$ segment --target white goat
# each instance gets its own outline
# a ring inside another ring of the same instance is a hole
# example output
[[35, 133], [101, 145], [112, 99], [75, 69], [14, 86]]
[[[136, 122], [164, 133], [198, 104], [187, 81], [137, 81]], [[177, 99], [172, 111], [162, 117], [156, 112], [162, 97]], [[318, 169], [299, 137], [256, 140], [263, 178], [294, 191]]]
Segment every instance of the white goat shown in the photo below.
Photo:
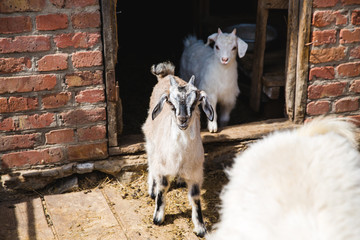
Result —
[[203, 178], [203, 172], [204, 152], [200, 132], [200, 112], [198, 106], [201, 103], [202, 108], [209, 119], [212, 120], [214, 112], [207, 99], [206, 93], [197, 89], [193, 84], [194, 80], [193, 75], [188, 83], [177, 77], [173, 76], [174, 72], [174, 66], [170, 63], [161, 63], [156, 66], [154, 64], [151, 70], [153, 74], [157, 76], [158, 82], [154, 87], [150, 100], [150, 106], [147, 119], [142, 128], [145, 135], [149, 175], [148, 181], [149, 187], [149, 195], [155, 200], [156, 204], [153, 220], [154, 224], [159, 225], [164, 221], [165, 209], [165, 196], [169, 186], [169, 177], [179, 176], [187, 183], [189, 200], [192, 206], [192, 219], [194, 226], [194, 232], [199, 236], [204, 236], [206, 229], [203, 221], [200, 200], [200, 191]]
[[360, 155], [357, 151], [353, 125], [343, 119], [321, 118], [323, 119], [313, 121], [298, 129], [275, 133], [254, 144], [247, 150], [235, 158], [234, 167], [228, 172], [230, 180], [221, 194], [222, 206], [220, 213], [220, 222], [215, 225], [215, 232], [206, 238], [210, 240], [258, 239], [269, 240], [356, 240], [360, 239]]
[[[215, 110], [214, 121], [208, 121], [208, 128], [210, 132], [217, 132], [218, 128], [217, 121], [216, 106], [218, 102], [220, 106], [220, 126], [226, 126], [230, 118], [230, 114], [236, 103], [237, 97], [240, 92], [237, 81], [238, 77], [236, 55], [236, 51], [241, 59], [245, 55], [248, 45], [236, 35], [236, 28], [230, 34], [222, 32], [219, 27], [218, 32], [213, 34], [208, 37], [207, 45], [202, 40], [198, 40], [195, 36], [189, 36], [184, 41], [184, 49], [180, 63], [180, 77], [184, 79], [188, 79], [194, 74], [196, 78], [195, 85], [200, 89], [205, 91], [208, 95], [209, 101]], [[215, 41], [213, 50], [209, 45], [210, 41]]]

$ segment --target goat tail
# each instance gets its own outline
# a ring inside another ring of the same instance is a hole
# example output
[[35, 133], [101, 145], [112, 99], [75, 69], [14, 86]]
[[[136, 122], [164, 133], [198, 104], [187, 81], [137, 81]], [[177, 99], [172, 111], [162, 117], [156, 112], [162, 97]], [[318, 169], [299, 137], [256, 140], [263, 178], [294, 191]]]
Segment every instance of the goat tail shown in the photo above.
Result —
[[184, 39], [183, 43], [185, 48], [188, 47], [193, 44], [197, 42], [198, 40], [195, 36], [191, 35], [190, 35]]
[[166, 77], [168, 75], [174, 75], [175, 69], [175, 67], [173, 63], [169, 61], [165, 62], [163, 62], [156, 65], [155, 64], [151, 66], [151, 73], [159, 78], [159, 77], [162, 78]]
[[301, 128], [298, 131], [299, 134], [305, 136], [310, 136], [321, 135], [326, 134], [332, 132], [337, 134], [345, 138], [355, 146], [357, 146], [356, 136], [355, 131], [356, 131], [356, 127], [354, 123], [352, 123], [350, 119], [345, 117], [337, 117], [339, 118], [331, 117], [318, 117], [311, 121], [312, 122], [307, 123]]

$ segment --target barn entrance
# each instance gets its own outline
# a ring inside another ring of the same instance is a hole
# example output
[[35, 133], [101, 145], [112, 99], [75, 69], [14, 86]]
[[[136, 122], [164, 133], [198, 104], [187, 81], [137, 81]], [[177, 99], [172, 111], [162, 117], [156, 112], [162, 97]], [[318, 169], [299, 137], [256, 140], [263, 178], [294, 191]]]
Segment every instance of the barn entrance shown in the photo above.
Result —
[[[311, 9], [311, 2], [307, 0], [300, 1], [296, 0], [266, 0], [250, 1], [243, 3], [241, 8], [235, 8], [237, 1], [230, 0], [225, 3], [218, 0], [205, 0], [173, 2], [162, 1], [142, 3], [141, 7], [132, 1], [113, 1], [113, 5], [106, 5], [103, 0], [104, 42], [106, 69], [106, 80], [108, 99], [108, 130], [110, 147], [119, 145], [119, 139], [129, 139], [130, 135], [141, 136], [141, 127], [145, 120], [147, 115], [149, 99], [153, 87], [156, 83], [156, 79], [150, 72], [151, 65], [165, 61], [172, 61], [176, 67], [175, 73], [178, 74], [180, 57], [183, 50], [183, 40], [187, 35], [192, 34], [205, 41], [209, 35], [217, 31], [218, 26], [225, 32], [231, 32], [235, 26], [240, 37], [249, 44], [249, 49], [244, 58], [238, 59], [238, 83], [241, 93], [238, 98], [237, 104], [231, 115], [229, 127], [269, 119], [278, 119], [287, 118], [291, 121], [301, 122], [304, 114], [304, 97], [306, 93], [307, 60], [310, 23]], [[299, 28], [299, 21], [303, 21], [301, 30]], [[261, 32], [260, 24], [267, 30]], [[108, 23], [113, 29], [107, 28]], [[263, 47], [259, 45], [262, 40]], [[111, 17], [116, 14], [116, 18]]]

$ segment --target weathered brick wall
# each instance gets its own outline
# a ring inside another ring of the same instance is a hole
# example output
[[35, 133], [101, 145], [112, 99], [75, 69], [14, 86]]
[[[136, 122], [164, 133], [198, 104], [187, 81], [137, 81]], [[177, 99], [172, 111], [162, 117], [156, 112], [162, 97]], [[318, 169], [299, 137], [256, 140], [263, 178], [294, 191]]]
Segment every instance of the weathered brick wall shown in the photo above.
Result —
[[360, 96], [360, 0], [313, 0], [312, 33], [310, 59], [307, 111], [307, 117], [310, 117], [322, 114], [334, 114], [350, 116], [356, 119], [360, 120], [359, 102]]
[[106, 109], [103, 76], [103, 68], [100, 9], [98, 0], [8, 0], [0, 2], [0, 134], [0, 149], [1, 171], [11, 168], [27, 168], [37, 165], [44, 165], [62, 163], [92, 159], [102, 159], [108, 156], [106, 130]]

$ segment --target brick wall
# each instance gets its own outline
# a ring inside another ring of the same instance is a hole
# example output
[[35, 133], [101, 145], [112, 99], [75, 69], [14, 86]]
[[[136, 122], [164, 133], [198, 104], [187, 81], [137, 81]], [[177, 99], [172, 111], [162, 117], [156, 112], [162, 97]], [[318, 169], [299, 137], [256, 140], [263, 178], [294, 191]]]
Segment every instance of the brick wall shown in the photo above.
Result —
[[0, 147], [1, 172], [10, 168], [28, 168], [35, 165], [54, 164], [91, 159], [102, 159], [108, 156], [106, 129], [106, 114], [105, 95], [103, 77], [103, 67], [100, 13], [98, 0], [7, 0], [0, 2]]
[[360, 0], [313, 0], [312, 31], [311, 42], [310, 63], [308, 93], [307, 114], [307, 118], [322, 114], [336, 114], [346, 116], [353, 116], [353, 118], [360, 120], [360, 112], [359, 108], [360, 90]]

